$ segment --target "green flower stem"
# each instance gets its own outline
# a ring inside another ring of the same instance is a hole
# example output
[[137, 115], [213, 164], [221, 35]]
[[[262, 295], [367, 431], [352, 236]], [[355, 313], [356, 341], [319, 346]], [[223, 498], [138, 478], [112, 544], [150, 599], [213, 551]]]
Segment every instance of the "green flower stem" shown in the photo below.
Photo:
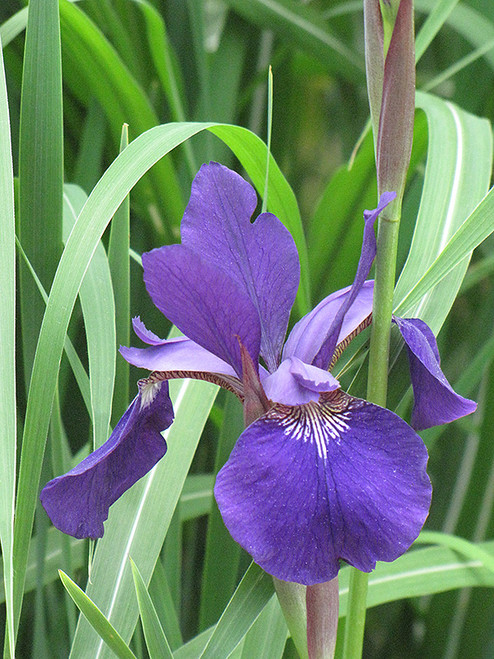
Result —
[[[388, 371], [389, 345], [391, 324], [393, 293], [394, 289], [401, 200], [397, 198], [383, 213], [379, 221], [372, 329], [371, 333], [367, 395], [368, 400], [384, 407], [386, 403]], [[350, 577], [349, 592], [343, 655], [345, 659], [360, 659], [362, 655], [366, 610], [368, 575], [352, 568]]]
[[385, 408], [387, 395], [389, 346], [390, 336], [394, 286], [395, 286], [396, 259], [401, 210], [398, 199], [384, 210], [379, 220], [379, 225], [374, 292], [373, 317], [371, 331], [367, 393], [367, 400]]
[[368, 574], [361, 572], [355, 568], [351, 568], [349, 584], [349, 593], [345, 626], [345, 631], [343, 655], [344, 659], [361, 659], [362, 651], [366, 612], [366, 602], [368, 586]]

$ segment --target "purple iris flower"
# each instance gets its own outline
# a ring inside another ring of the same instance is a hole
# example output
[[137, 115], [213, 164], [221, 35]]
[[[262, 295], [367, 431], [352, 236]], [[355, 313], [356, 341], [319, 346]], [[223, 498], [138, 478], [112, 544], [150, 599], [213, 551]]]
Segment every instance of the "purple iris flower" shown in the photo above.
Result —
[[[152, 371], [151, 376], [139, 382], [139, 392], [107, 442], [73, 470], [49, 482], [41, 493], [41, 501], [56, 527], [76, 537], [101, 537], [109, 506], [163, 456], [167, 446], [160, 433], [174, 421], [166, 380], [173, 378], [194, 378], [212, 381], [235, 393], [243, 403], [248, 424], [216, 480], [215, 497], [228, 530], [262, 568], [277, 578], [309, 585], [330, 580], [338, 573], [340, 558], [363, 571], [373, 570], [377, 560], [392, 561], [404, 552], [416, 538], [428, 514], [432, 488], [426, 472], [427, 452], [422, 440], [408, 424], [391, 411], [344, 393], [329, 370], [350, 340], [370, 322], [374, 282], [366, 281], [376, 252], [374, 224], [380, 212], [395, 196], [393, 192], [383, 194], [375, 211], [366, 211], [362, 251], [353, 285], [329, 295], [295, 325], [284, 343], [289, 317], [299, 283], [299, 259], [291, 234], [273, 214], [263, 213], [250, 223], [258, 201], [254, 189], [239, 175], [216, 163], [202, 166], [193, 183], [190, 200], [181, 224], [182, 244], [161, 247], [143, 255], [144, 281], [154, 303], [185, 336], [164, 341], [148, 330], [138, 317], [133, 322], [136, 335], [150, 346], [144, 349], [121, 347], [121, 353], [129, 363]], [[418, 429], [447, 422], [474, 411], [476, 404], [455, 394], [441, 371], [435, 336], [422, 320], [394, 318], [408, 348], [415, 401], [411, 423]]]

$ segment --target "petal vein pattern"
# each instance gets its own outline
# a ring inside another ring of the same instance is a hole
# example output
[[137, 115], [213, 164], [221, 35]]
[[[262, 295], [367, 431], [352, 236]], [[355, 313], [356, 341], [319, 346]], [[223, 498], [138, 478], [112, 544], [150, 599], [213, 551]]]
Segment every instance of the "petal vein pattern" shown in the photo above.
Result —
[[407, 424], [393, 413], [363, 400], [353, 398], [339, 390], [321, 396], [320, 401], [298, 406], [276, 405], [244, 431], [229, 459], [217, 477], [215, 496], [226, 525], [234, 539], [246, 549], [263, 569], [280, 579], [308, 585], [328, 581], [337, 575], [341, 558], [363, 571], [371, 571], [378, 560], [391, 561], [403, 553], [417, 536], [427, 516], [431, 497], [431, 486], [426, 472], [427, 452], [421, 439]]
[[241, 372], [241, 360], [238, 339], [245, 345], [254, 362], [258, 362], [260, 339], [260, 326], [258, 314], [249, 297], [227, 276], [187, 247], [180, 245], [169, 245], [143, 254], [144, 279], [148, 292], [157, 308], [190, 339], [232, 366], [239, 376]]
[[261, 327], [261, 352], [271, 373], [277, 367], [291, 308], [295, 299], [300, 275], [298, 254], [293, 238], [277, 217], [269, 213], [260, 214], [253, 224], [250, 220], [257, 206], [257, 196], [252, 186], [236, 173], [217, 163], [212, 162], [202, 166], [193, 182], [190, 200], [185, 211], [181, 226], [182, 244], [194, 251], [229, 277], [252, 302], [258, 313]]

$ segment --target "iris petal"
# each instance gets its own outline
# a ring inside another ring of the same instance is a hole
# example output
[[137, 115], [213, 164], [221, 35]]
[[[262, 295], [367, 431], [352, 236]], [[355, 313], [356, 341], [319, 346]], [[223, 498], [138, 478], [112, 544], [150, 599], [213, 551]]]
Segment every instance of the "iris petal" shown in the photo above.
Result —
[[376, 239], [374, 231], [374, 225], [377, 218], [382, 211], [397, 195], [393, 192], [386, 192], [381, 195], [377, 208], [371, 211], [364, 211], [364, 232], [361, 253], [355, 278], [348, 295], [339, 309], [327, 333], [320, 349], [312, 362], [320, 368], [327, 369], [332, 359], [339, 337], [346, 313], [349, 311], [369, 274], [376, 252]]
[[144, 349], [124, 347], [120, 347], [120, 353], [128, 362], [137, 367], [146, 369], [150, 371], [200, 371], [235, 376], [235, 371], [229, 364], [186, 337], [171, 338], [157, 345]]
[[297, 406], [277, 405], [246, 429], [239, 439], [229, 459], [217, 476], [215, 494], [223, 519], [233, 538], [247, 550], [262, 568], [279, 579], [308, 585], [331, 580], [338, 572], [340, 558], [363, 571], [372, 571], [377, 560], [392, 561], [405, 552], [417, 536], [427, 516], [431, 497], [431, 486], [426, 472], [427, 452], [421, 439], [406, 423], [390, 411], [338, 391], [323, 395], [319, 401]]
[[[285, 344], [283, 352], [283, 359], [294, 356], [308, 364], [312, 363], [316, 355], [324, 342], [328, 327], [332, 325], [338, 311], [346, 302], [352, 290], [350, 286], [332, 293], [324, 299], [310, 312], [294, 325]], [[372, 311], [374, 283], [373, 279], [364, 283], [358, 292], [352, 304], [345, 315], [337, 340], [337, 344], [342, 341], [362, 324]]]
[[154, 303], [162, 313], [188, 337], [233, 367], [239, 376], [241, 372], [241, 362], [239, 346], [239, 339], [249, 352], [254, 362], [258, 362], [260, 339], [260, 327], [258, 314], [249, 297], [226, 275], [220, 270], [204, 260], [192, 250], [182, 245], [172, 245], [156, 249], [142, 255], [145, 285]]
[[455, 392], [441, 370], [439, 354], [435, 337], [432, 331], [425, 322], [420, 319], [400, 318], [393, 316], [393, 320], [397, 325], [407, 346], [410, 366], [410, 371], [414, 396], [414, 405], [412, 413], [411, 425], [418, 430], [447, 423], [474, 412], [478, 405], [472, 400], [464, 398]]
[[270, 371], [274, 371], [277, 367], [290, 313], [298, 287], [300, 271], [297, 249], [290, 233], [274, 215], [267, 213], [260, 214], [254, 223], [250, 221], [257, 204], [257, 196], [253, 187], [236, 173], [217, 163], [212, 162], [201, 167], [192, 184], [190, 200], [185, 211], [181, 226], [182, 243], [197, 253], [206, 261], [223, 271], [252, 302], [259, 315], [261, 326], [261, 352]]
[[40, 496], [43, 506], [55, 526], [62, 531], [77, 538], [101, 538], [104, 530], [103, 522], [108, 518], [109, 507], [128, 489], [151, 469], [166, 452], [166, 442], [160, 433], [173, 422], [173, 411], [166, 381], [140, 386], [139, 393], [120, 420], [107, 442], [69, 472], [50, 481], [43, 489]]
[[159, 345], [165, 343], [167, 340], [159, 337], [151, 331], [147, 329], [143, 321], [137, 316], [132, 319], [132, 323], [135, 334], [144, 342], [150, 345]]
[[283, 361], [275, 372], [264, 379], [262, 385], [269, 400], [288, 405], [295, 405], [318, 400], [321, 391], [332, 391], [340, 386], [338, 380], [328, 372], [302, 362], [297, 357], [292, 357]]

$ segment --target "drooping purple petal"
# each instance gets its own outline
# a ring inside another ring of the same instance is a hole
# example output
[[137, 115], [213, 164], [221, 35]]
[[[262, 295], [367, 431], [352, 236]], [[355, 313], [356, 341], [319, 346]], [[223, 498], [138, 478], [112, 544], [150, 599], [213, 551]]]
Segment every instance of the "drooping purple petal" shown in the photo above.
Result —
[[246, 347], [254, 362], [258, 362], [260, 339], [260, 327], [258, 314], [250, 299], [232, 280], [219, 269], [204, 260], [192, 250], [182, 245], [172, 245], [156, 249], [142, 255], [144, 271], [144, 279], [148, 292], [157, 308], [188, 337], [233, 367], [237, 374], [241, 375], [241, 363], [239, 341]]
[[372, 570], [377, 560], [392, 561], [405, 552], [417, 536], [427, 516], [431, 497], [431, 486], [426, 472], [427, 452], [421, 439], [404, 421], [388, 410], [337, 391], [322, 397], [321, 402], [295, 406], [276, 405], [242, 433], [229, 459], [217, 476], [215, 494], [223, 519], [233, 538], [247, 550], [262, 568], [279, 579], [308, 585], [332, 580], [339, 570], [339, 558], [365, 572]]
[[[345, 303], [352, 291], [352, 287], [350, 286], [333, 293], [324, 299], [310, 312], [295, 324], [288, 337], [283, 350], [283, 359], [294, 356], [308, 364], [312, 363], [326, 336], [327, 330], [332, 324], [338, 311]], [[353, 303], [345, 315], [337, 340], [337, 345], [359, 327], [372, 312], [374, 280], [369, 280], [364, 283], [358, 292]]]
[[414, 405], [412, 413], [411, 425], [418, 430], [422, 430], [437, 425], [445, 424], [475, 411], [477, 406], [475, 402], [461, 396], [455, 392], [444, 375], [440, 367], [440, 359], [435, 337], [432, 331], [422, 319], [401, 318], [393, 317], [407, 346], [410, 366], [410, 371], [414, 396]]
[[384, 192], [380, 198], [377, 208], [371, 211], [364, 211], [364, 233], [361, 253], [355, 278], [350, 291], [337, 313], [327, 333], [320, 349], [314, 359], [313, 364], [326, 370], [331, 362], [345, 316], [352, 305], [369, 274], [376, 252], [376, 239], [374, 231], [374, 225], [377, 218], [382, 211], [397, 195], [393, 192]]
[[128, 489], [151, 469], [166, 452], [166, 442], [160, 433], [173, 422], [173, 409], [168, 393], [168, 382], [157, 382], [140, 386], [139, 393], [120, 420], [107, 442], [69, 472], [50, 481], [42, 490], [40, 498], [45, 510], [55, 526], [62, 531], [77, 538], [101, 538], [104, 531], [103, 523], [108, 517], [109, 507]]
[[259, 315], [261, 326], [261, 352], [270, 371], [274, 371], [277, 367], [290, 313], [298, 287], [300, 271], [297, 249], [290, 233], [276, 217], [269, 213], [262, 213], [253, 224], [250, 220], [257, 206], [257, 196], [252, 186], [236, 173], [217, 163], [212, 162], [202, 166], [192, 184], [191, 196], [181, 224], [182, 243], [200, 255], [202, 259], [218, 268], [234, 281], [240, 290], [250, 298]]

